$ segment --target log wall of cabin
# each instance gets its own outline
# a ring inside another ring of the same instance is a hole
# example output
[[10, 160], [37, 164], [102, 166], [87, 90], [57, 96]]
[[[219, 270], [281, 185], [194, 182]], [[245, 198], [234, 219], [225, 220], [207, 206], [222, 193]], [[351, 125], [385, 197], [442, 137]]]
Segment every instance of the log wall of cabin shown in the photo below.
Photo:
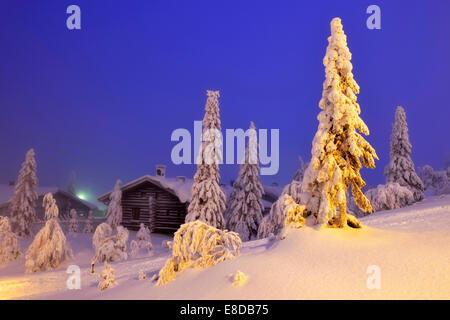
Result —
[[[140, 223], [144, 223], [152, 232], [171, 233], [175, 232], [184, 221], [186, 214], [186, 205], [180, 202], [176, 196], [164, 189], [149, 182], [146, 182], [131, 189], [123, 192], [122, 199], [122, 206], [123, 210], [122, 225], [129, 229], [135, 230], [139, 229]], [[132, 214], [133, 208], [140, 208], [139, 220], [134, 220]]]

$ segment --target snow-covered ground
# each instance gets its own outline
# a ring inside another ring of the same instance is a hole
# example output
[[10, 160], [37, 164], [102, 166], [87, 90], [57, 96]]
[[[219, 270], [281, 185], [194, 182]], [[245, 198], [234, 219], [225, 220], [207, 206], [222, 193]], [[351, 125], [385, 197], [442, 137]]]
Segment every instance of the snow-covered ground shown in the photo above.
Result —
[[[117, 286], [101, 292], [97, 289], [98, 275], [104, 266], [97, 264], [95, 276], [89, 273], [90, 260], [93, 254], [90, 235], [79, 234], [75, 237], [69, 236], [69, 240], [75, 255], [75, 260], [53, 271], [25, 275], [24, 257], [0, 268], [0, 298], [5, 299], [245, 299], [450, 299], [450, 195], [442, 197], [432, 197], [407, 208], [375, 213], [360, 220], [366, 225], [362, 230], [348, 229], [318, 229], [310, 226], [291, 231], [285, 240], [270, 242], [265, 239], [245, 243], [240, 256], [205, 270], [189, 269], [179, 274], [175, 281], [158, 288], [150, 279], [163, 265], [170, 254], [169, 249], [161, 248], [161, 242], [169, 237], [162, 235], [152, 235], [155, 252], [151, 255], [143, 254], [135, 259], [110, 264], [115, 269]], [[66, 286], [68, 264], [78, 264], [81, 269], [82, 290], [68, 290]], [[377, 265], [381, 272], [381, 289], [368, 289], [366, 283], [371, 274], [367, 274], [367, 267]], [[232, 286], [232, 274], [239, 270], [245, 274], [247, 281], [243, 286]], [[138, 280], [139, 271], [145, 272], [148, 279]], [[27, 248], [31, 240], [21, 242], [22, 251]], [[134, 239], [136, 232], [130, 232], [130, 240]]]

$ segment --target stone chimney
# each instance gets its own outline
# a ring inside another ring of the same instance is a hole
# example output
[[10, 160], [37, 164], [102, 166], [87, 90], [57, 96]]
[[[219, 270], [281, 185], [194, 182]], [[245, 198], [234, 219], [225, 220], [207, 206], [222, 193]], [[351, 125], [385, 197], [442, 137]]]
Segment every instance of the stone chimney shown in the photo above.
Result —
[[158, 177], [162, 177], [163, 179], [166, 175], [166, 166], [164, 165], [156, 165], [156, 176]]

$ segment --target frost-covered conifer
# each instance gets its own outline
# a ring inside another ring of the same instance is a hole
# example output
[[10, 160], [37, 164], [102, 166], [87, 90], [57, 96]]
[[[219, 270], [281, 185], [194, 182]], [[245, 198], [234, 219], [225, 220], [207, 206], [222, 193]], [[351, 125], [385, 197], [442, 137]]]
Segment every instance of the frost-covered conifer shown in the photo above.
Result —
[[205, 108], [205, 115], [203, 119], [202, 145], [201, 145], [197, 161], [197, 171], [194, 177], [194, 183], [192, 187], [192, 195], [185, 221], [190, 222], [200, 220], [214, 227], [221, 229], [225, 228], [225, 221], [223, 215], [226, 205], [225, 206], [226, 197], [219, 184], [220, 177], [219, 172], [219, 164], [222, 159], [222, 137], [220, 132], [221, 126], [219, 115], [219, 91], [213, 91], [207, 90], [207, 100]]
[[68, 245], [63, 231], [58, 222], [58, 215], [59, 211], [56, 202], [51, 193], [47, 193], [43, 199], [43, 206], [45, 209], [45, 214], [46, 222], [44, 227], [38, 232], [26, 253], [26, 260], [25, 264], [26, 268], [26, 272], [34, 272], [43, 271], [51, 269], [56, 269], [61, 263], [73, 258], [72, 251]]
[[394, 123], [390, 140], [390, 162], [386, 167], [384, 172], [386, 179], [386, 183], [395, 182], [410, 189], [413, 192], [415, 201], [419, 201], [423, 199], [424, 195], [423, 193], [424, 189], [423, 183], [416, 173], [415, 171], [414, 164], [411, 158], [411, 154], [412, 146], [409, 140], [408, 129], [405, 111], [401, 106], [398, 106], [395, 113], [395, 123]]
[[32, 223], [35, 221], [35, 203], [38, 197], [34, 189], [37, 187], [38, 182], [36, 174], [37, 165], [34, 157], [35, 155], [34, 150], [30, 149], [26, 154], [26, 158], [22, 165], [17, 182], [14, 189], [14, 195], [10, 202], [11, 222], [12, 230], [19, 236], [29, 237], [32, 235], [31, 228]]
[[[360, 189], [366, 184], [361, 177], [359, 171], [363, 165], [370, 168], [375, 168], [374, 159], [378, 159], [375, 151], [360, 133], [368, 135], [370, 131], [359, 115], [361, 110], [356, 97], [360, 89], [352, 74], [351, 54], [347, 46], [347, 38], [344, 33], [340, 18], [334, 18], [331, 22], [331, 35], [328, 39], [329, 44], [323, 61], [325, 68], [325, 78], [322, 95], [319, 106], [323, 110], [318, 114], [319, 126], [312, 145], [312, 158], [305, 173], [303, 181], [303, 188], [309, 195], [306, 206], [308, 213], [314, 215], [316, 224], [325, 225], [331, 222], [336, 223], [338, 227], [343, 227], [347, 224], [346, 205], [346, 192], [350, 184], [357, 204], [363, 210], [367, 212], [372, 210], [370, 203]], [[334, 219], [337, 214], [337, 208], [339, 208], [339, 219]]]
[[94, 232], [93, 221], [93, 213], [91, 209], [88, 214], [88, 217], [85, 224], [83, 231], [85, 233], [90, 233]]
[[138, 231], [136, 236], [136, 240], [132, 240], [130, 244], [131, 250], [130, 256], [132, 257], [136, 257], [140, 249], [146, 249], [149, 254], [153, 248], [153, 246], [151, 242], [151, 238], [149, 229], [143, 224], [145, 223], [141, 223], [139, 231]]
[[300, 167], [299, 168], [294, 174], [292, 180], [295, 181], [302, 182], [303, 180], [304, 174], [309, 163], [305, 164], [301, 156], [299, 156], [299, 163]]
[[0, 216], [0, 265], [1, 265], [14, 260], [18, 258], [21, 254], [19, 245], [16, 234], [12, 232], [9, 222], [8, 217], [4, 217]]
[[378, 185], [378, 188], [370, 189], [365, 192], [366, 197], [370, 200], [373, 210], [373, 211], [377, 211], [398, 209], [409, 205], [415, 202], [414, 196], [411, 190], [406, 187], [401, 186], [397, 183], [388, 183], [384, 185]]
[[236, 192], [233, 201], [230, 205], [231, 211], [231, 215], [228, 224], [228, 228], [232, 231], [237, 232], [242, 240], [245, 241], [257, 236], [258, 228], [263, 216], [264, 208], [262, 201], [262, 196], [264, 192], [259, 176], [258, 147], [256, 132], [253, 122], [250, 124], [249, 137], [249, 142], [246, 151], [245, 160], [240, 169], [239, 174], [235, 188]]
[[114, 286], [118, 284], [115, 280], [115, 272], [113, 268], [105, 261], [104, 264], [104, 268], [99, 276], [100, 282], [99, 280], [98, 288], [102, 291], [106, 289]]
[[69, 228], [68, 232], [71, 233], [78, 233], [78, 216], [76, 210], [72, 208], [70, 211], [70, 215]]
[[117, 226], [117, 233], [114, 235], [112, 235], [112, 229], [110, 225], [106, 223], [102, 223], [97, 227], [95, 232], [93, 236], [93, 245], [95, 253], [93, 258], [91, 262], [91, 273], [94, 273], [94, 269], [95, 263], [109, 261], [107, 262], [125, 260], [128, 258], [127, 249], [127, 242], [129, 235], [128, 230], [121, 226]]
[[113, 191], [111, 192], [110, 197], [110, 202], [109, 202], [106, 215], [107, 215], [106, 221], [112, 228], [114, 230], [121, 224], [122, 220], [122, 208], [121, 204], [122, 192], [120, 187], [121, 181], [122, 180], [117, 180]]

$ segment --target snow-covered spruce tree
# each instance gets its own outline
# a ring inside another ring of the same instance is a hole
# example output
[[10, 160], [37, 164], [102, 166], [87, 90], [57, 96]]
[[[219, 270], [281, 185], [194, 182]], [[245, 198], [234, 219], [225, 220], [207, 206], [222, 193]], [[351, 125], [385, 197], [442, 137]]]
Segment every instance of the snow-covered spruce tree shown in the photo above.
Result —
[[99, 281], [98, 288], [102, 291], [114, 286], [118, 284], [115, 280], [115, 272], [113, 268], [105, 261], [104, 264], [104, 268], [99, 276]]
[[136, 236], [136, 240], [132, 240], [130, 244], [131, 249], [130, 256], [132, 257], [136, 257], [140, 249], [146, 249], [149, 254], [153, 248], [153, 246], [151, 242], [151, 238], [150, 231], [145, 225], [146, 224], [142, 223], [141, 222], [139, 231], [138, 231]]
[[10, 202], [11, 222], [12, 230], [19, 236], [23, 236], [28, 237], [32, 236], [31, 226], [35, 219], [35, 203], [38, 197], [34, 189], [37, 186], [38, 182], [36, 174], [37, 165], [34, 157], [35, 155], [34, 150], [30, 149], [26, 154], [26, 158], [21, 167], [17, 183], [14, 189], [14, 194]]
[[309, 163], [305, 164], [301, 156], [299, 156], [299, 163], [300, 167], [299, 168], [294, 174], [292, 180], [295, 181], [302, 182], [303, 180], [304, 174]]
[[[363, 165], [370, 168], [375, 168], [374, 159], [378, 159], [375, 151], [367, 141], [357, 131], [365, 135], [369, 135], [369, 129], [359, 116], [360, 110], [356, 95], [360, 89], [352, 74], [351, 54], [347, 46], [347, 38], [344, 33], [340, 18], [334, 18], [331, 22], [331, 35], [328, 39], [329, 44], [323, 61], [325, 68], [325, 80], [323, 84], [323, 91], [319, 106], [322, 110], [318, 115], [319, 125], [312, 144], [312, 159], [305, 173], [303, 181], [304, 190], [310, 194], [306, 206], [308, 214], [314, 214], [316, 224], [325, 225], [332, 223], [339, 227], [343, 227], [347, 224], [346, 205], [346, 192], [350, 184], [357, 204], [364, 212], [372, 211], [370, 203], [360, 189], [366, 184], [361, 177], [359, 171]], [[339, 208], [339, 219], [333, 218], [337, 216], [337, 208]]]
[[76, 210], [72, 208], [70, 211], [70, 218], [68, 232], [71, 233], [78, 233], [78, 216]]
[[117, 233], [114, 235], [112, 235], [112, 229], [110, 225], [106, 223], [102, 223], [97, 227], [95, 232], [93, 236], [93, 245], [95, 253], [92, 259], [91, 264], [91, 273], [94, 273], [94, 269], [95, 263], [107, 261], [109, 262], [114, 261], [119, 261], [128, 259], [127, 248], [127, 243], [129, 235], [128, 230], [121, 226], [116, 227]]
[[253, 122], [250, 123], [249, 140], [245, 155], [245, 160], [240, 168], [239, 175], [237, 180], [235, 197], [230, 205], [231, 211], [231, 215], [228, 224], [229, 229], [239, 234], [240, 238], [244, 241], [250, 240], [257, 236], [258, 228], [263, 216], [264, 208], [262, 201], [262, 196], [264, 192], [259, 176], [258, 147], [256, 131]]
[[90, 233], [94, 232], [93, 219], [93, 212], [91, 209], [88, 214], [88, 217], [85, 224], [83, 231], [83, 233]]
[[191, 266], [198, 268], [206, 268], [239, 255], [242, 243], [237, 233], [233, 232], [220, 230], [210, 226], [198, 220], [193, 222], [183, 224], [175, 234], [172, 249], [172, 257], [167, 260], [164, 266], [159, 273], [157, 285], [163, 285], [173, 280], [176, 274]]
[[8, 217], [4, 217], [0, 216], [0, 265], [4, 264], [8, 262], [13, 261], [18, 258], [21, 254], [19, 245], [16, 234], [12, 232]]
[[370, 189], [365, 192], [366, 197], [369, 199], [373, 209], [373, 211], [377, 211], [398, 209], [409, 205], [415, 202], [414, 196], [411, 190], [394, 182], [380, 185], [376, 188]]
[[237, 179], [233, 181], [232, 180], [231, 187], [232, 185], [232, 190], [227, 198], [226, 203], [226, 208], [223, 215], [224, 217], [225, 225], [228, 225], [232, 213], [232, 209], [231, 205], [235, 200], [236, 196], [240, 189], [240, 185]]
[[221, 125], [219, 114], [219, 91], [213, 91], [207, 90], [207, 100], [205, 108], [205, 115], [202, 122], [203, 126], [202, 141], [197, 161], [197, 171], [194, 177], [194, 183], [192, 187], [192, 195], [185, 221], [190, 222], [200, 220], [216, 228], [223, 229], [225, 226], [225, 221], [223, 215], [225, 208], [226, 197], [219, 184], [220, 177], [219, 172], [219, 164], [222, 159], [222, 154], [221, 149], [222, 143], [222, 139], [220, 131]]
[[120, 187], [121, 181], [122, 180], [117, 180], [117, 181], [113, 190], [110, 195], [110, 201], [108, 205], [106, 216], [107, 216], [106, 221], [112, 228], [114, 230], [121, 224], [122, 220], [122, 208], [121, 204], [122, 192]]
[[395, 123], [394, 123], [390, 140], [390, 162], [385, 168], [384, 172], [386, 179], [386, 183], [395, 182], [410, 189], [413, 192], [415, 201], [419, 201], [423, 199], [424, 186], [421, 180], [415, 172], [414, 164], [411, 158], [411, 154], [412, 146], [409, 140], [408, 129], [405, 111], [401, 106], [398, 106], [395, 113]]
[[66, 242], [66, 238], [63, 231], [58, 222], [58, 215], [59, 211], [56, 202], [51, 193], [47, 193], [43, 199], [43, 206], [45, 210], [46, 225], [38, 232], [26, 253], [26, 263], [25, 261], [26, 272], [34, 272], [43, 271], [57, 268], [62, 262], [73, 258], [72, 251]]

